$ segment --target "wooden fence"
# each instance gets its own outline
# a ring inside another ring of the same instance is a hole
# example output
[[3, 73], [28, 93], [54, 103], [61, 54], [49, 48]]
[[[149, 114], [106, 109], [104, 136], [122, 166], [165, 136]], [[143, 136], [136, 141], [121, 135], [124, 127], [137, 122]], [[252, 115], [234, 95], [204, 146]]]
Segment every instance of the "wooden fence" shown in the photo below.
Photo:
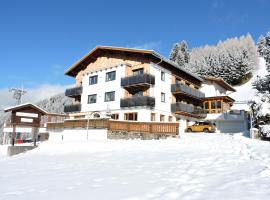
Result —
[[144, 133], [163, 134], [169, 134], [178, 135], [179, 123], [175, 123], [151, 122], [140, 122], [120, 121], [110, 121], [109, 123], [108, 130], [113, 131], [120, 131]]
[[54, 129], [68, 129], [81, 128], [86, 129], [88, 125], [88, 128], [107, 128], [108, 126], [108, 119], [92, 119], [88, 121], [87, 119], [81, 119], [79, 120], [66, 120], [63, 122], [55, 122], [57, 123], [51, 122], [47, 123], [47, 129], [51, 130]]
[[174, 135], [178, 135], [179, 125], [179, 123], [175, 123], [153, 122], [138, 122], [126, 121], [122, 121], [103, 119], [92, 119], [88, 121], [87, 119], [82, 119], [78, 120], [65, 120], [64, 122], [56, 123], [47, 123], [47, 129], [49, 130], [70, 129], [74, 129], [79, 128], [86, 129], [87, 127], [87, 122], [89, 128], [105, 128], [112, 132], [127, 132], [132, 133], [130, 132], [139, 133], [164, 134]]

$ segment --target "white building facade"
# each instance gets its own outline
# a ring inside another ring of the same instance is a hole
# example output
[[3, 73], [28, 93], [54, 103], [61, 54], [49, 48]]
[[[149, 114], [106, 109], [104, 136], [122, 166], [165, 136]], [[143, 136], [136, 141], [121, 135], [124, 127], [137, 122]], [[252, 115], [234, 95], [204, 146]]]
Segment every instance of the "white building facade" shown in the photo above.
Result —
[[[203, 80], [196, 76], [182, 69], [178, 66], [152, 51], [121, 48], [109, 47], [97, 47], [74, 65], [65, 73], [76, 78], [76, 87], [71, 89], [67, 89], [66, 95], [75, 98], [78, 104], [72, 105], [66, 105], [65, 110], [69, 115], [71, 119], [76, 118], [95, 118], [111, 116], [115, 120], [125, 121], [154, 122], [180, 122], [180, 126], [184, 129], [189, 121], [195, 121], [201, 117], [200, 113], [194, 111], [202, 108], [204, 94], [198, 90]], [[89, 59], [85, 65], [80, 64], [91, 56], [96, 56], [93, 60]]]

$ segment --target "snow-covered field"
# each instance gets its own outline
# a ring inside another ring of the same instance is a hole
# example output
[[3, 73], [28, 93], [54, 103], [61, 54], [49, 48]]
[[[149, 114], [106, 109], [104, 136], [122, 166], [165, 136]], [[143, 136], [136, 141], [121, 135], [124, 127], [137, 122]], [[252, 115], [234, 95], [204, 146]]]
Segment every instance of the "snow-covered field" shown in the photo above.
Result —
[[43, 143], [35, 150], [9, 158], [0, 156], [0, 200], [12, 199], [24, 199], [22, 200], [37, 199], [41, 200], [68, 199], [95, 199], [113, 200], [162, 199], [166, 200], [173, 199], [201, 199], [205, 200], [230, 199], [270, 199], [270, 143], [246, 138], [239, 134], [235, 135], [215, 134], [188, 134], [179, 139], [140, 141], [142, 140], [92, 141], [87, 142], [77, 141], [62, 142], [52, 141]]

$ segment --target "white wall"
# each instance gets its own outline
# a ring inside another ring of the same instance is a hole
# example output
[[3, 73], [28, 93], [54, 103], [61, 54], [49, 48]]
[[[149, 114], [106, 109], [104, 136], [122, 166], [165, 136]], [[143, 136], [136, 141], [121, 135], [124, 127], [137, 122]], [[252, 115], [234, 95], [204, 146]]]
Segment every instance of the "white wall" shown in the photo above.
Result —
[[[106, 111], [108, 105], [111, 110], [119, 110], [120, 108], [120, 99], [124, 97], [124, 91], [121, 87], [121, 78], [125, 76], [125, 65], [114, 67], [110, 69], [101, 70], [84, 76], [82, 80], [83, 92], [82, 91], [81, 101], [82, 107], [81, 112], [96, 111]], [[107, 102], [104, 101], [105, 97], [105, 92], [112, 92], [110, 91], [115, 91], [115, 101]], [[106, 73], [112, 71], [116, 71], [116, 80], [106, 82], [105, 80], [106, 76]], [[88, 95], [92, 95], [90, 94], [97, 94], [97, 102], [93, 104], [88, 104]], [[94, 75], [98, 75], [98, 83], [93, 85], [89, 85], [89, 77], [92, 76], [96, 76]]]
[[[49, 141], [87, 141], [87, 130], [83, 130], [79, 129], [78, 130], [74, 129], [67, 129], [61, 132], [49, 132]], [[88, 132], [88, 140], [106, 140], [107, 138], [107, 129], [89, 129]]]
[[[171, 91], [172, 77], [171, 72], [160, 66], [156, 65], [153, 63], [151, 63], [150, 69], [151, 75], [152, 73], [155, 77], [155, 85], [152, 89], [151, 87], [151, 94], [155, 97], [156, 101], [155, 107], [155, 111], [159, 111], [166, 112], [170, 113], [171, 111], [172, 95]], [[161, 92], [165, 93], [165, 102], [161, 102]], [[161, 78], [161, 71], [164, 71], [165, 73], [165, 81], [162, 81]]]
[[200, 89], [201, 92], [205, 93], [205, 96], [208, 97], [218, 96], [222, 96], [226, 95], [227, 90], [222, 87], [214, 82], [210, 83], [212, 82], [206, 81], [207, 82], [203, 83], [201, 88]]

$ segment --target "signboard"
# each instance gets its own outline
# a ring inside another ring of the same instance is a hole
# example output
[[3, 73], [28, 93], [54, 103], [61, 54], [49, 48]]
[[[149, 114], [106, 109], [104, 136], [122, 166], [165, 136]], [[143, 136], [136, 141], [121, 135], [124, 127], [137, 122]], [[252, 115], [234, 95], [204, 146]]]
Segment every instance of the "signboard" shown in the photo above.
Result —
[[34, 120], [30, 118], [21, 118], [21, 122], [32, 123], [33, 123]]
[[16, 116], [24, 117], [37, 118], [38, 118], [38, 114], [34, 113], [30, 113], [20, 112], [16, 112]]
[[38, 129], [40, 126], [41, 116], [45, 115], [48, 113], [34, 104], [28, 103], [29, 104], [24, 104], [5, 109], [5, 112], [11, 112], [11, 123], [13, 127], [12, 136], [12, 146], [14, 146], [16, 138], [16, 126], [28, 127], [32, 130], [34, 146], [36, 146], [37, 135], [38, 133]]

